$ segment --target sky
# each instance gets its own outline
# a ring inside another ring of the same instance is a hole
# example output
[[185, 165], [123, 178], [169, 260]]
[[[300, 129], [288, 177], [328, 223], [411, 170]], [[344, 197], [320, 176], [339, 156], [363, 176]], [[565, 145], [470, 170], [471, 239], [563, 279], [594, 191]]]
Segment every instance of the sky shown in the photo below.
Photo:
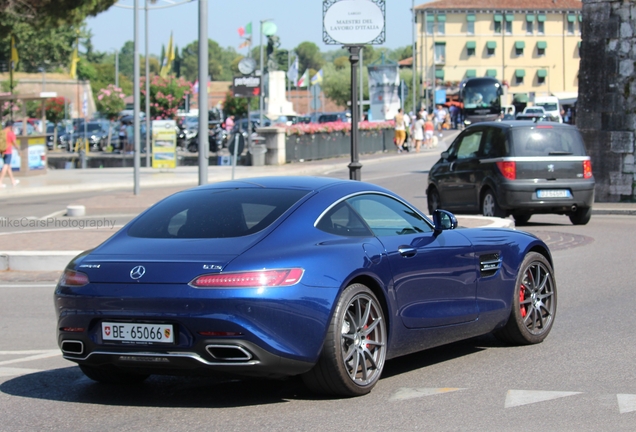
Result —
[[[242, 40], [237, 30], [252, 21], [253, 33], [255, 35], [254, 46], [258, 45], [259, 25], [260, 20], [272, 19], [278, 29], [282, 49], [292, 49], [304, 41], [315, 42], [323, 52], [340, 48], [338, 45], [327, 45], [322, 42], [322, 0], [208, 0], [208, 37], [224, 47], [233, 47], [240, 53], [246, 54], [247, 49], [237, 49]], [[158, 0], [149, 11], [149, 53], [159, 56], [162, 44], [167, 46], [172, 31], [175, 45], [182, 48], [198, 39], [198, 1], [170, 0]], [[104, 52], [113, 52], [123, 46], [126, 41], [133, 40], [134, 26], [133, 0], [119, 0], [115, 6], [93, 18], [87, 18], [87, 24], [93, 35], [92, 41], [96, 50]], [[412, 44], [411, 8], [413, 0], [386, 0], [386, 42], [381, 46], [392, 49]], [[139, 15], [139, 50], [142, 55], [145, 49], [145, 11], [141, 9]], [[143, 7], [146, 0], [138, 0], [139, 7]], [[423, 4], [426, 0], [416, 0], [414, 5]], [[171, 4], [179, 4], [173, 7], [161, 8]]]

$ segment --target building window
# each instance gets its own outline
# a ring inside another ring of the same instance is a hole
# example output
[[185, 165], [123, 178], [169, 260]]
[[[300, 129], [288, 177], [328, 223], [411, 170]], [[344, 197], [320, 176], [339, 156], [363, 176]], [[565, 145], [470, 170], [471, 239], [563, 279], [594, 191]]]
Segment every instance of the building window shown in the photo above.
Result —
[[472, 78], [476, 77], [476, 70], [474, 69], [469, 69], [467, 70], [466, 71], [466, 75], [465, 73], [466, 78]]
[[468, 14], [467, 17], [467, 34], [472, 35], [476, 34], [475, 33], [475, 15], [473, 14]]
[[435, 17], [432, 15], [427, 15], [426, 18], [426, 34], [429, 35], [433, 35], [434, 31]]
[[437, 15], [437, 33], [441, 35], [445, 34], [445, 29], [446, 15], [440, 15]]
[[575, 15], [568, 15], [567, 18], [567, 34], [569, 35], [573, 35], [575, 30]]
[[501, 34], [502, 32], [502, 24], [503, 16], [500, 14], [495, 14], [494, 17], [494, 33], [497, 34]]
[[547, 42], [543, 41], [538, 41], [536, 47], [537, 45], [537, 55], [540, 56], [545, 56], [545, 52], [547, 47]]
[[468, 41], [467, 43], [466, 41], [466, 46], [467, 56], [473, 56], [475, 55], [476, 47], [476, 42], [474, 41]]
[[546, 82], [547, 70], [543, 69], [539, 69], [538, 71], [537, 69], [537, 82], [539, 85], [543, 85], [547, 83]]
[[530, 14], [526, 15], [526, 33], [530, 35], [534, 33], [534, 23], [535, 17], [533, 14]]
[[545, 34], [545, 25], [546, 15], [544, 14], [538, 14], [537, 17], [537, 33], [543, 35], [541, 34]]
[[486, 71], [486, 76], [495, 78], [497, 75], [497, 71], [494, 69], [489, 69], [487, 70]]
[[487, 51], [487, 55], [489, 56], [493, 56], [495, 55], [496, 41], [488, 41], [486, 45]]
[[434, 61], [436, 65], [445, 64], [445, 42], [437, 42], [435, 43], [434, 52]]
[[515, 84], [519, 85], [523, 84], [525, 75], [525, 70], [523, 69], [517, 69], [515, 72]]
[[511, 35], [512, 33], [512, 26], [514, 19], [514, 15], [509, 14], [511, 15], [505, 15], [506, 26], [505, 28], [506, 34]]
[[525, 46], [525, 42], [523, 41], [519, 41], [515, 42], [515, 52], [516, 56], [523, 56]]

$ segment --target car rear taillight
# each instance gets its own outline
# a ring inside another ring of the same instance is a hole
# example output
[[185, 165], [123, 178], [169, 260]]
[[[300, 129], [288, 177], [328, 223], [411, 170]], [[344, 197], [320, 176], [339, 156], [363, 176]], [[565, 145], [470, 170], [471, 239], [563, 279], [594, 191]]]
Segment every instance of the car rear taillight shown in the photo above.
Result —
[[71, 270], [65, 270], [62, 276], [61, 276], [59, 284], [62, 286], [69, 286], [76, 287], [83, 286], [89, 283], [88, 275], [84, 273]]
[[592, 177], [592, 169], [591, 160], [587, 160], [583, 161], [583, 176], [586, 180], [587, 179]]
[[294, 268], [290, 269], [263, 270], [242, 272], [211, 274], [199, 276], [192, 281], [189, 285], [199, 288], [221, 288], [266, 287], [277, 287], [290, 286], [299, 282], [302, 277], [304, 270], [300, 268]]
[[499, 161], [495, 163], [503, 176], [507, 179], [512, 180], [516, 179], [516, 163], [513, 161]]

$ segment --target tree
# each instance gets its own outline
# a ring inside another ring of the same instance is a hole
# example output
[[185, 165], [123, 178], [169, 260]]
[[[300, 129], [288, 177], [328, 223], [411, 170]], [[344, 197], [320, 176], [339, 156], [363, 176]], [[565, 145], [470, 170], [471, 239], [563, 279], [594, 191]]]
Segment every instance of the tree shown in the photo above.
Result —
[[[208, 40], [208, 64], [210, 77], [214, 81], [228, 81], [232, 79], [232, 63], [239, 55], [232, 47], [223, 48], [216, 42], [212, 40]], [[181, 66], [181, 75], [192, 82], [198, 79], [198, 41], [194, 41], [181, 50], [181, 55], [182, 59]]]
[[315, 43], [311, 42], [303, 42], [295, 48], [296, 55], [297, 53], [299, 60], [299, 73], [303, 73], [303, 71], [309, 68], [316, 70], [320, 70], [325, 63], [320, 52], [319, 47]]
[[[176, 117], [178, 107], [181, 103], [187, 94], [191, 93], [191, 85], [182, 78], [177, 78], [173, 75], [169, 75], [166, 79], [156, 75], [151, 79], [150, 86], [150, 114], [153, 119], [172, 119]], [[146, 91], [145, 90], [145, 81], [146, 77], [142, 77], [140, 82], [141, 90], [141, 105], [145, 106]]]
[[[231, 91], [227, 91], [225, 99], [223, 103], [223, 110], [226, 117], [233, 115], [237, 118], [246, 117], [248, 109], [248, 98], [238, 98], [234, 97]], [[250, 107], [252, 110], [256, 110], [258, 105], [258, 98], [249, 98], [251, 103]]]

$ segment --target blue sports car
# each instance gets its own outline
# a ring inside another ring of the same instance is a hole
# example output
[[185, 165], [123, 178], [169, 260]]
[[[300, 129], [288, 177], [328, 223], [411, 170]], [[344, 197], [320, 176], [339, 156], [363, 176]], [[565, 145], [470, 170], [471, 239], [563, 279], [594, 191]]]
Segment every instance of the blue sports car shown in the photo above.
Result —
[[507, 229], [459, 229], [454, 215], [438, 209], [431, 219], [387, 189], [362, 182], [313, 177], [268, 177], [212, 184], [176, 193], [146, 210], [100, 246], [77, 256], [67, 266], [55, 290], [58, 342], [65, 358], [77, 363], [86, 376], [98, 382], [121, 383], [141, 382], [151, 374], [205, 374], [219, 371], [268, 377], [300, 375], [312, 391], [343, 396], [368, 394], [377, 382], [387, 359], [490, 332], [512, 344], [538, 344], [550, 333], [558, 302], [551, 253], [544, 242], [530, 234]]

